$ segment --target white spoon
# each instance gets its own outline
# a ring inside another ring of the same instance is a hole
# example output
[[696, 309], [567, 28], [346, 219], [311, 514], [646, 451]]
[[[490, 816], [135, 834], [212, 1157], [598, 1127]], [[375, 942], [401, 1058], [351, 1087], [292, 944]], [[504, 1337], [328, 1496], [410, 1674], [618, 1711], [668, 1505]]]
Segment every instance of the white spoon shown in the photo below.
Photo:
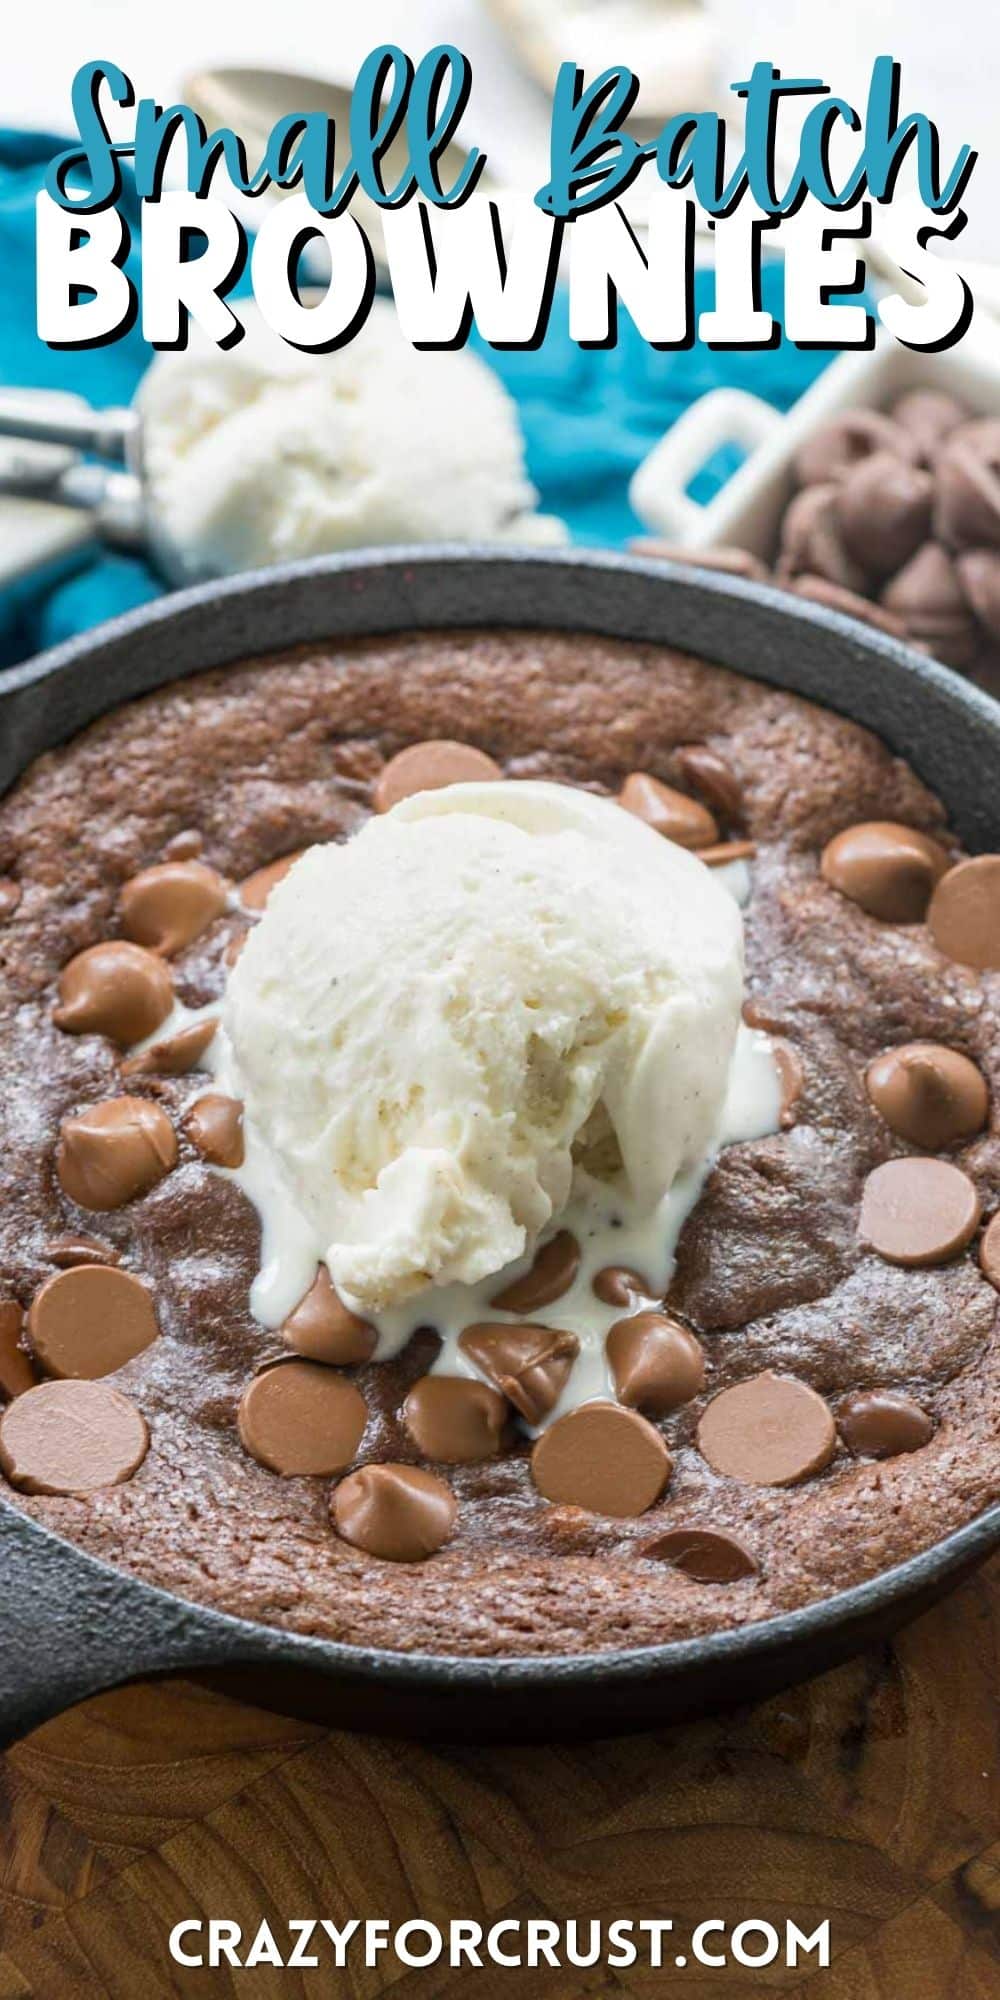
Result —
[[488, 9], [506, 35], [525, 69], [545, 91], [552, 89], [561, 62], [574, 60], [592, 81], [613, 61], [630, 67], [641, 80], [633, 124], [660, 124], [673, 115], [713, 103], [717, 92], [718, 35], [700, 0], [485, 0]]

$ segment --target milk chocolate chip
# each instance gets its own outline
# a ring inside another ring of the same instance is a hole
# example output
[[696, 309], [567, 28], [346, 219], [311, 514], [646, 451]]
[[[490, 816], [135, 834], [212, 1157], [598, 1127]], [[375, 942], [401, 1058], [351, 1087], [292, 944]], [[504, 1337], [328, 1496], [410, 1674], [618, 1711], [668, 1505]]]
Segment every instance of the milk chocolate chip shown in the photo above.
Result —
[[357, 1388], [334, 1371], [316, 1362], [284, 1359], [253, 1378], [242, 1396], [238, 1413], [239, 1434], [246, 1451], [262, 1465], [282, 1476], [331, 1475], [345, 1470], [357, 1453], [368, 1419], [367, 1405]]
[[240, 1101], [219, 1093], [207, 1093], [197, 1099], [184, 1116], [183, 1127], [189, 1139], [204, 1159], [211, 1164], [230, 1169], [237, 1169], [244, 1160], [243, 1106]]
[[960, 585], [976, 617], [994, 640], [1000, 638], [1000, 549], [976, 549], [960, 554], [954, 562]]
[[531, 1324], [475, 1323], [465, 1328], [459, 1338], [459, 1347], [531, 1426], [536, 1426], [556, 1407], [579, 1351], [579, 1342], [573, 1333]]
[[579, 1244], [570, 1231], [562, 1230], [538, 1250], [530, 1270], [522, 1277], [513, 1281], [492, 1299], [491, 1303], [496, 1308], [517, 1314], [530, 1315], [561, 1297], [573, 1284], [579, 1266], [580, 1256]]
[[61, 1272], [46, 1281], [33, 1298], [26, 1322], [33, 1349], [45, 1373], [60, 1378], [95, 1379], [112, 1373], [149, 1347], [160, 1332], [152, 1299], [146, 1285], [135, 1275], [114, 1267], [90, 1264]]
[[825, 578], [804, 573], [790, 580], [787, 586], [793, 593], [881, 630], [894, 637], [902, 638], [906, 637], [906, 625], [901, 617], [868, 599]]
[[449, 1464], [481, 1461], [498, 1453], [509, 1410], [505, 1398], [487, 1384], [465, 1378], [425, 1375], [414, 1384], [403, 1406], [403, 1421], [418, 1450], [427, 1458]]
[[739, 840], [717, 844], [697, 850], [699, 860], [708, 867], [725, 866], [738, 861], [749, 861], [756, 858], [757, 847], [755, 842], [748, 840]]
[[256, 911], [263, 910], [272, 891], [307, 850], [299, 849], [284, 856], [254, 872], [240, 883], [238, 889], [239, 899], [245, 909]]
[[921, 832], [893, 822], [871, 821], [852, 825], [834, 837], [822, 852], [821, 871], [825, 881], [872, 916], [888, 923], [916, 923], [924, 918], [935, 884], [949, 867], [948, 855], [935, 840]]
[[70, 1495], [119, 1484], [131, 1477], [144, 1459], [150, 1441], [147, 1425], [139, 1410], [126, 1396], [106, 1383], [78, 1380], [45, 1382], [29, 1389], [7, 1408], [0, 1420], [0, 1467], [12, 1485], [28, 1493]]
[[348, 1309], [341, 1300], [333, 1285], [326, 1264], [320, 1264], [312, 1286], [283, 1324], [281, 1330], [284, 1341], [297, 1354], [328, 1365], [351, 1366], [366, 1363], [374, 1352], [377, 1336], [374, 1326]]
[[864, 1187], [859, 1228], [860, 1237], [888, 1262], [907, 1267], [931, 1266], [946, 1262], [967, 1246], [980, 1220], [981, 1207], [977, 1190], [968, 1176], [952, 1163], [931, 1158], [907, 1157], [887, 1161], [869, 1173]]
[[965, 424], [953, 431], [940, 450], [936, 464], [935, 533], [951, 547], [1000, 546], [1000, 420], [987, 419]]
[[137, 944], [116, 940], [93, 945], [70, 960], [58, 977], [59, 1004], [52, 1015], [57, 1027], [70, 1034], [99, 1033], [124, 1046], [142, 1040], [162, 1024], [174, 1005], [171, 971], [160, 959]]
[[340, 1538], [369, 1555], [393, 1562], [418, 1562], [433, 1555], [450, 1539], [458, 1512], [454, 1496], [443, 1480], [421, 1467], [383, 1463], [360, 1468], [341, 1481], [333, 1492], [331, 1504], [333, 1523]]
[[376, 811], [385, 812], [410, 795], [459, 783], [496, 781], [504, 776], [498, 764], [487, 754], [471, 745], [447, 739], [425, 741], [406, 747], [387, 762], [375, 783], [373, 801]]
[[770, 574], [767, 566], [759, 557], [740, 547], [720, 545], [703, 549], [686, 548], [659, 539], [639, 536], [632, 538], [627, 546], [636, 554], [679, 563], [687, 567], [701, 568], [732, 575], [745, 580], [767, 582]]
[[1000, 1291], [1000, 1211], [991, 1220], [982, 1237], [979, 1248], [980, 1265], [984, 1275], [992, 1283], [996, 1289]]
[[850, 1396], [842, 1407], [838, 1418], [840, 1433], [854, 1455], [880, 1459], [914, 1451], [925, 1445], [933, 1435], [934, 1425], [929, 1415], [908, 1396], [891, 1390], [878, 1389]]
[[619, 804], [634, 815], [642, 819], [661, 835], [688, 849], [703, 848], [717, 842], [719, 831], [715, 819], [704, 805], [643, 772], [634, 772], [627, 777], [619, 795]]
[[904, 430], [918, 447], [922, 458], [930, 463], [945, 437], [966, 419], [967, 411], [957, 400], [944, 392], [924, 389], [909, 391], [896, 401], [891, 412], [892, 420]]
[[59, 1268], [67, 1269], [91, 1263], [116, 1265], [121, 1261], [118, 1249], [99, 1238], [79, 1233], [67, 1233], [47, 1243], [42, 1254]]
[[672, 1471], [672, 1460], [662, 1436], [644, 1417], [613, 1402], [595, 1401], [584, 1404], [560, 1418], [540, 1436], [532, 1451], [531, 1470], [536, 1489], [552, 1503], [577, 1507], [615, 1518], [629, 1518], [645, 1512], [661, 1496]]
[[989, 1096], [985, 1079], [971, 1059], [940, 1044], [918, 1041], [898, 1046], [875, 1059], [865, 1072], [869, 1098], [894, 1133], [926, 1152], [937, 1152], [980, 1131], [988, 1118]]
[[169, 1119], [160, 1106], [139, 1097], [124, 1096], [94, 1104], [63, 1121], [55, 1160], [58, 1176], [65, 1193], [80, 1206], [95, 1211], [110, 1211], [149, 1191], [175, 1166], [177, 1158], [177, 1141]]
[[781, 523], [781, 548], [778, 567], [778, 577], [789, 578], [803, 573], [822, 578], [846, 590], [862, 593], [866, 574], [846, 548], [836, 511], [837, 486], [832, 483], [807, 486], [792, 499]]
[[780, 1126], [785, 1130], [795, 1124], [804, 1081], [803, 1069], [798, 1054], [786, 1041], [778, 1040], [773, 1043], [772, 1054], [781, 1089]]
[[648, 1280], [642, 1275], [626, 1267], [608, 1266], [597, 1272], [592, 1281], [592, 1289], [596, 1297], [603, 1303], [615, 1306], [630, 1306], [636, 1298], [653, 1299]]
[[124, 884], [119, 902], [124, 936], [169, 958], [203, 933], [210, 923], [225, 910], [228, 900], [228, 887], [218, 872], [197, 860], [163, 862], [140, 872]]
[[1000, 970], [1000, 855], [980, 855], [952, 866], [935, 887], [927, 915], [927, 921], [934, 943], [945, 956], [978, 970]]
[[919, 448], [917, 442], [907, 431], [879, 411], [858, 409], [843, 413], [821, 426], [800, 446], [794, 462], [795, 475], [800, 486], [836, 481], [874, 453], [889, 450], [899, 456], [916, 458]]
[[698, 1426], [697, 1439], [700, 1452], [716, 1472], [748, 1484], [779, 1487], [795, 1484], [823, 1470], [835, 1454], [837, 1438], [833, 1418], [824, 1400], [807, 1385], [794, 1378], [767, 1371], [718, 1394], [706, 1407]]
[[739, 780], [727, 762], [715, 751], [703, 744], [690, 744], [677, 747], [676, 758], [682, 779], [701, 796], [708, 806], [728, 820], [739, 819], [743, 806], [743, 791]]
[[16, 1300], [0, 1300], [0, 1397], [9, 1402], [35, 1385], [36, 1377], [30, 1357], [21, 1344], [25, 1316], [20, 1305]]
[[883, 589], [881, 603], [902, 618], [908, 636], [926, 644], [937, 657], [955, 666], [967, 665], [978, 649], [978, 634], [955, 561], [938, 542], [925, 542]]
[[122, 1065], [122, 1075], [183, 1075], [200, 1065], [200, 1059], [214, 1038], [218, 1025], [217, 1018], [195, 1021], [166, 1038], [127, 1058]]
[[11, 877], [0, 877], [0, 923], [8, 921], [15, 913], [20, 903], [22, 893], [20, 885]]
[[641, 1552], [645, 1557], [666, 1560], [696, 1581], [708, 1584], [728, 1584], [755, 1574], [758, 1566], [752, 1554], [736, 1536], [724, 1530], [707, 1528], [696, 1523], [674, 1528], [644, 1547]]
[[776, 1012], [776, 1008], [761, 996], [745, 998], [742, 1009], [742, 1018], [747, 1026], [773, 1034], [779, 1029], [781, 1022], [780, 1005]]
[[898, 570], [927, 538], [930, 528], [934, 483], [929, 472], [889, 452], [875, 453], [847, 474], [836, 491], [835, 516], [848, 553], [866, 575], [883, 579]]
[[606, 1337], [606, 1351], [620, 1403], [663, 1417], [698, 1394], [705, 1384], [705, 1355], [695, 1335], [672, 1317], [653, 1311], [643, 1311], [614, 1322]]
[[201, 832], [195, 829], [182, 829], [165, 843], [162, 850], [163, 860], [188, 860], [200, 856], [204, 847], [204, 841]]

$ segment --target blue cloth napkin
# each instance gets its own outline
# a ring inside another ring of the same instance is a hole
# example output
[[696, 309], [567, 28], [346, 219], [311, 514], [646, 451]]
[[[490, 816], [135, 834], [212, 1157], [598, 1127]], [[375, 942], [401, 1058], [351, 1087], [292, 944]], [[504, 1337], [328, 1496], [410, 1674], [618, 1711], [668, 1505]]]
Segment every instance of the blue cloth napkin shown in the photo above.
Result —
[[[627, 485], [636, 466], [679, 414], [701, 394], [722, 384], [746, 388], [787, 409], [831, 358], [824, 352], [799, 352], [787, 343], [767, 352], [714, 354], [699, 345], [684, 353], [661, 353], [647, 347], [624, 312], [616, 349], [583, 351], [568, 339], [564, 298], [558, 295], [547, 337], [537, 353], [492, 352], [478, 343], [478, 350], [501, 377], [518, 403], [530, 470], [544, 509], [564, 517], [576, 542], [617, 547], [641, 529], [628, 504]], [[34, 205], [48, 159], [68, 143], [51, 135], [0, 131], [0, 267], [5, 272], [6, 310], [0, 322], [0, 384], [70, 390], [99, 405], [128, 403], [151, 357], [138, 328], [110, 347], [80, 352], [53, 352], [40, 343], [35, 332]], [[9, 664], [160, 594], [163, 585], [141, 558], [107, 552], [47, 590], [0, 598], [0, 664]], [[691, 493], [704, 502], [725, 481], [739, 460], [727, 449], [700, 473]], [[763, 270], [762, 305], [780, 319], [782, 269], [776, 262]], [[711, 305], [714, 277], [707, 268], [696, 276], [697, 309]], [[137, 223], [137, 204], [124, 195], [129, 222]], [[127, 269], [139, 281], [135, 251]]]

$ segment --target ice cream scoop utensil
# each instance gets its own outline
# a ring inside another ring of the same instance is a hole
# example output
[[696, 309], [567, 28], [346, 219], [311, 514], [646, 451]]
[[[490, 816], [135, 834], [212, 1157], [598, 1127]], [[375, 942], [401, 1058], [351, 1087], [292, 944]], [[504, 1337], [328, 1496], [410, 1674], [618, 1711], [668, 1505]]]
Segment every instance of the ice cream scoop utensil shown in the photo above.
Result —
[[138, 412], [127, 407], [98, 410], [78, 395], [28, 390], [0, 391], [0, 436], [42, 444], [57, 445], [137, 470], [141, 460], [142, 421]]
[[389, 301], [375, 299], [356, 339], [334, 353], [296, 352], [273, 331], [255, 306], [242, 306], [244, 337], [233, 353], [223, 353], [196, 328], [185, 351], [155, 356], [129, 410], [94, 410], [81, 398], [23, 392], [0, 399], [0, 432], [13, 436], [6, 474], [0, 447], [0, 491], [54, 504], [77, 547], [99, 540], [143, 550], [171, 585], [350, 545], [432, 540], [566, 540], [563, 524], [536, 513], [538, 495], [528, 476], [516, 404], [486, 362], [471, 352], [419, 353], [406, 341]]
[[3, 534], [0, 538], [0, 589], [10, 590], [40, 576], [51, 581], [66, 566], [76, 565], [102, 542], [125, 548], [143, 547], [146, 535], [146, 501], [142, 462], [142, 428], [139, 413], [126, 409], [96, 410], [80, 396], [47, 391], [7, 390], [0, 392], [0, 494]]

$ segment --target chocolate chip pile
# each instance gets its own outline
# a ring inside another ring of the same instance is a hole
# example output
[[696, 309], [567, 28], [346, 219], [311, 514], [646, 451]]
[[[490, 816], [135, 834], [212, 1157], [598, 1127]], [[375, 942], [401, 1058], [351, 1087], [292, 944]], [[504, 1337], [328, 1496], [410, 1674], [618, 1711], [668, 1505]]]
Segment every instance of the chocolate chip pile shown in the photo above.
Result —
[[978, 417], [951, 395], [923, 388], [905, 393], [886, 412], [861, 407], [834, 417], [804, 442], [793, 463], [796, 491], [784, 511], [773, 570], [746, 550], [721, 548], [692, 552], [642, 540], [638, 548], [761, 580], [773, 580], [800, 594], [876, 626], [997, 687], [1000, 681], [1000, 419]]
[[[670, 1485], [675, 1463], [659, 1423], [700, 1400], [695, 1446], [712, 1473], [748, 1486], [781, 1489], [820, 1477], [840, 1451], [876, 1460], [918, 1451], [934, 1436], [935, 1416], [902, 1392], [876, 1387], [846, 1395], [836, 1408], [796, 1375], [769, 1367], [706, 1397], [709, 1363], [695, 1327], [652, 1294], [643, 1273], [609, 1265], [592, 1281], [598, 1299], [621, 1310], [605, 1341], [616, 1400], [585, 1401], [542, 1429], [530, 1453], [534, 1491], [551, 1505], [624, 1521], [653, 1509]], [[155, 1093], [156, 1079], [195, 1071], [212, 1042], [214, 1019], [192, 1021], [156, 1039], [175, 1007], [171, 960], [233, 908], [249, 922], [297, 856], [291, 853], [254, 872], [235, 892], [185, 835], [167, 858], [126, 881], [117, 904], [121, 935], [83, 948], [62, 968], [52, 1020], [65, 1036], [100, 1035], [119, 1049], [122, 1080], [142, 1079], [152, 1095], [121, 1091], [65, 1116], [54, 1144], [55, 1176], [70, 1205], [86, 1214], [114, 1213], [149, 1193], [178, 1166], [178, 1130]], [[138, 1405], [106, 1380], [152, 1346], [160, 1332], [152, 1289], [100, 1238], [74, 1230], [48, 1244], [54, 1271], [28, 1301], [0, 1302], [0, 1466], [13, 1487], [32, 1494], [85, 1495], [133, 1478], [150, 1449], [151, 1427]], [[372, 1361], [377, 1332], [339, 1298], [324, 1266], [281, 1330], [284, 1354], [266, 1358], [243, 1388], [236, 1419], [243, 1450], [276, 1476], [334, 1479], [329, 1512], [337, 1537], [365, 1554], [401, 1564], [423, 1561], [446, 1546], [462, 1515], [447, 1480], [422, 1464], [358, 1461], [369, 1425], [369, 1403], [351, 1372]], [[915, 1150], [878, 1164], [865, 1180], [858, 1221], [860, 1240], [889, 1265], [916, 1271], [963, 1256], [979, 1230], [982, 1203], [972, 1178], [943, 1154], [986, 1128], [990, 1093], [979, 1067], [961, 1052], [930, 1040], [891, 1046], [866, 1066], [867, 1098], [894, 1137]], [[476, 1465], [501, 1455], [516, 1439], [516, 1420], [537, 1431], [563, 1396], [580, 1348], [576, 1335], [532, 1320], [567, 1293], [579, 1270], [580, 1246], [565, 1228], [541, 1246], [529, 1271], [497, 1292], [491, 1307], [508, 1318], [469, 1323], [458, 1342], [476, 1377], [420, 1373], [406, 1392], [399, 1419], [419, 1458], [441, 1468]], [[1000, 855], [957, 861], [931, 834], [889, 820], [849, 824], [822, 848], [819, 874], [830, 890], [885, 927], [925, 923], [943, 957], [979, 971], [1000, 970]], [[754, 842], [741, 837], [742, 788], [726, 761], [707, 745], [685, 744], [674, 760], [686, 792], [646, 771], [632, 771], [618, 793], [620, 805], [713, 865], [755, 856]], [[382, 766], [371, 794], [380, 812], [411, 793], [466, 779], [502, 780], [502, 769], [482, 751], [447, 739], [412, 744]], [[729, 1528], [699, 1519], [659, 1534], [644, 1551], [705, 1585], [729, 1585], [757, 1573], [759, 1557]], [[806, 459], [807, 494], [874, 492], [870, 469], [887, 451], [890, 420], [872, 418]], [[195, 1093], [178, 1123], [201, 1161], [231, 1171], [243, 1162], [242, 1106], [212, 1090]], [[803, 1072], [794, 1048], [779, 1043], [786, 1129], [794, 1125]], [[930, 479], [914, 445], [893, 487], [898, 508]], [[985, 1278], [1000, 1289], [1000, 1214], [983, 1234], [978, 1255]], [[964, 434], [938, 410], [939, 436]], [[885, 528], [883, 552], [904, 546], [898, 520], [895, 542]], [[909, 399], [907, 435], [916, 435], [917, 399]]]

